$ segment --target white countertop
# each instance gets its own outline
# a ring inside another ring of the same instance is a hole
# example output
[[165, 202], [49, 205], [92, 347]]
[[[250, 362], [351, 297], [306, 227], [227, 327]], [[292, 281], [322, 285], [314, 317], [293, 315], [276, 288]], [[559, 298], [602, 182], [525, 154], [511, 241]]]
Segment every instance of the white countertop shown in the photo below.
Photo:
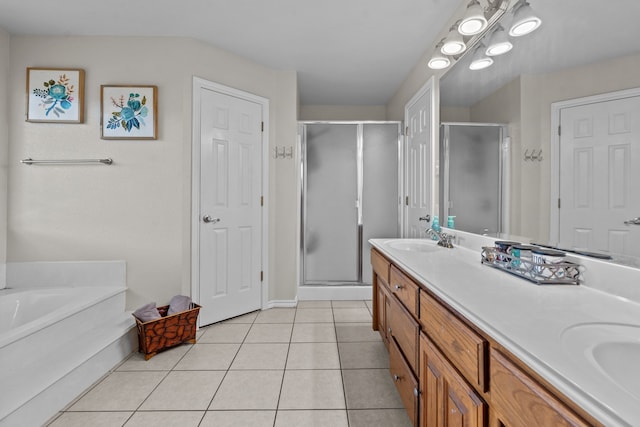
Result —
[[607, 426], [640, 426], [640, 358], [635, 365], [625, 367], [625, 375], [638, 376], [633, 381], [639, 386], [629, 391], [613, 381], [591, 361], [591, 352], [577, 346], [571, 331], [588, 324], [631, 325], [632, 331], [639, 331], [633, 344], [640, 345], [640, 304], [625, 298], [584, 286], [566, 285], [537, 285], [480, 263], [480, 253], [459, 246], [453, 249], [439, 248], [431, 253], [395, 249], [388, 244], [399, 239], [373, 239], [369, 242], [400, 267], [492, 338], [511, 352], [586, 411]]

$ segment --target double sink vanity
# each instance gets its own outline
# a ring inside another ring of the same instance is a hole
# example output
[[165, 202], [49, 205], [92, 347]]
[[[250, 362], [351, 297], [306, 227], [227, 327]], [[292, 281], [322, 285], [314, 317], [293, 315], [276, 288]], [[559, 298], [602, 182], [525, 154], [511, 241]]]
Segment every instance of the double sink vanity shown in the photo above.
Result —
[[[373, 239], [371, 254], [373, 270], [373, 329], [378, 330], [390, 353], [390, 373], [414, 426], [440, 426], [449, 425], [472, 426], [640, 426], [640, 303], [636, 300], [591, 286], [588, 281], [601, 281], [598, 262], [575, 257], [571, 260], [583, 264], [585, 281], [580, 285], [538, 285], [481, 264], [479, 249], [484, 242], [447, 249], [425, 239]], [[620, 278], [637, 280], [637, 270], [601, 264], [612, 282]]]

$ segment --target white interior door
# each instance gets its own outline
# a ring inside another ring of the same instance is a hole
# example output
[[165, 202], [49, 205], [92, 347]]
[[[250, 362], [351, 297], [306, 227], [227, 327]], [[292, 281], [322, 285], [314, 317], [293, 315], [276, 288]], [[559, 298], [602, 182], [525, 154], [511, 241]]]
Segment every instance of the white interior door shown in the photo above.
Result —
[[425, 222], [420, 222], [419, 218], [428, 214], [433, 217], [435, 207], [432, 204], [432, 146], [434, 119], [433, 114], [433, 87], [429, 83], [405, 106], [405, 136], [406, 140], [404, 166], [404, 191], [405, 189], [403, 236], [411, 238], [426, 238], [425, 230], [430, 226]]
[[560, 187], [559, 246], [634, 256], [640, 256], [640, 225], [624, 224], [630, 220], [640, 216], [640, 95], [560, 109]]
[[262, 222], [261, 191], [262, 169], [262, 104], [202, 88], [200, 92], [200, 205], [199, 242], [199, 270], [200, 324], [205, 325], [252, 311], [261, 308]]

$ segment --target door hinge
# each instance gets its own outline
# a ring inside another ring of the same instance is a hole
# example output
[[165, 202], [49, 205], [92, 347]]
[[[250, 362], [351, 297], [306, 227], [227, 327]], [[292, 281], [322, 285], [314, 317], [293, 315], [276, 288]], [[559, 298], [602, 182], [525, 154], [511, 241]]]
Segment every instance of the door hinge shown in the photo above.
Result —
[[264, 274], [262, 270], [260, 273], [260, 281], [263, 282], [264, 278]]
[[557, 205], [558, 205], [558, 209], [562, 208], [561, 207], [561, 200], [562, 199], [558, 198]]
[[409, 134], [409, 126], [405, 126], [405, 136], [407, 136], [408, 138]]
[[405, 199], [405, 205], [408, 206], [409, 206], [409, 196], [406, 196]]
[[561, 136], [561, 126], [558, 126], [558, 136]]
[[262, 121], [261, 124], [261, 132], [264, 132], [264, 121]]
[[260, 199], [260, 206], [264, 206], [264, 196], [261, 196]]

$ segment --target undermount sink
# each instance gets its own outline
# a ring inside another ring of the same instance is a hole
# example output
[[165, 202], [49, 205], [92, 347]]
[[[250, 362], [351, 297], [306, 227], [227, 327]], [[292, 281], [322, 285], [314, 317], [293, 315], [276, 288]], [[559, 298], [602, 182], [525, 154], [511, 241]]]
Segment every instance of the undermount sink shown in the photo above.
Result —
[[422, 252], [431, 252], [440, 250], [442, 248], [438, 246], [435, 241], [428, 240], [414, 239], [400, 239], [391, 242], [388, 244], [390, 248], [407, 251]]
[[640, 325], [613, 323], [584, 323], [567, 328], [562, 335], [563, 346], [575, 357], [582, 356], [591, 367], [596, 369], [609, 380], [638, 399], [640, 399]]

